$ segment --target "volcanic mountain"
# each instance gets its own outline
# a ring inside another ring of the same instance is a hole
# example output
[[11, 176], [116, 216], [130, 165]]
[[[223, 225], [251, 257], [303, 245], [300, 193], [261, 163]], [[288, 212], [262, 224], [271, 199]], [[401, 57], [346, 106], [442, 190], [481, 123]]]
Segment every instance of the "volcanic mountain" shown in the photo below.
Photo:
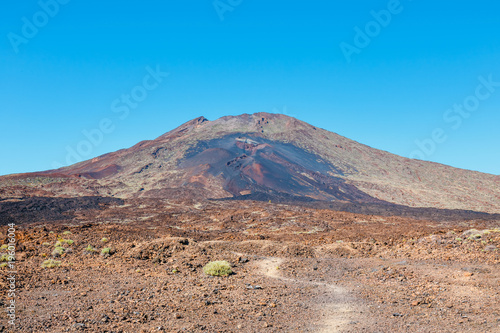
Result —
[[367, 146], [285, 115], [264, 113], [222, 117], [212, 122], [200, 116], [153, 140], [141, 142], [130, 148], [117, 151], [60, 169], [30, 174], [22, 174], [0, 177], [0, 197], [26, 195], [29, 189], [31, 196], [113, 196], [123, 198], [139, 198], [144, 197], [214, 199], [226, 198], [271, 200], [276, 197], [300, 201], [312, 200], [359, 203], [389, 203], [407, 206], [470, 210], [500, 214], [500, 176], [459, 169], [439, 164], [405, 158]]

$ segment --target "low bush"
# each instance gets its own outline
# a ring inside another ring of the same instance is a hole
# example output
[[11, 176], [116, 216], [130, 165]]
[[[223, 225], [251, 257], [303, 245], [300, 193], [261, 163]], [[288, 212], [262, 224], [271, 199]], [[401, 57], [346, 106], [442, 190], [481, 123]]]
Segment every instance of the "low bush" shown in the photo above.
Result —
[[231, 265], [226, 261], [214, 261], [209, 263], [203, 267], [203, 272], [208, 275], [213, 276], [227, 276], [233, 273], [231, 267]]
[[56, 246], [53, 251], [52, 254], [52, 256], [57, 257], [61, 256], [65, 251], [65, 249], [64, 248], [60, 246]]
[[51, 259], [47, 259], [49, 260], [45, 260], [42, 264], [42, 267], [45, 268], [52, 268], [60, 266], [61, 262], [62, 261], [58, 261]]
[[88, 253], [93, 253], [97, 250], [95, 248], [90, 245], [88, 245], [84, 250]]
[[9, 255], [5, 254], [2, 254], [0, 257], [0, 262], [9, 261], [11, 261], [8, 259], [10, 259]]

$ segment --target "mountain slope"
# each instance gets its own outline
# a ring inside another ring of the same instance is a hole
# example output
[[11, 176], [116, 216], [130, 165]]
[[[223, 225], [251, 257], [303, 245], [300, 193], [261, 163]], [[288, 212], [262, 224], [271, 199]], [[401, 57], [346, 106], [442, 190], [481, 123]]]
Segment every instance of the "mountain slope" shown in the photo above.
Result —
[[130, 148], [108, 154], [64, 168], [34, 174], [11, 176], [10, 179], [33, 177], [56, 177], [62, 181], [47, 184], [37, 190], [58, 194], [67, 193], [67, 188], [73, 188], [73, 193], [84, 194], [112, 195], [120, 197], [174, 197], [221, 198], [261, 193], [307, 199], [330, 200], [367, 203], [387, 202], [415, 207], [428, 207], [471, 210], [500, 213], [500, 177], [451, 167], [434, 163], [408, 159], [369, 147], [285, 115], [261, 113], [251, 115], [229, 116], [210, 121], [202, 117], [190, 121], [154, 140], [142, 142]]

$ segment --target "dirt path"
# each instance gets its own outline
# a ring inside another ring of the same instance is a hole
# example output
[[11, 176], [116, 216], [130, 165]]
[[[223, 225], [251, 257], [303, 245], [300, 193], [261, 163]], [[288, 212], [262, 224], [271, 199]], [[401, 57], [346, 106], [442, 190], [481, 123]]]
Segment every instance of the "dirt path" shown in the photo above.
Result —
[[348, 292], [343, 288], [333, 284], [284, 277], [280, 274], [279, 267], [284, 261], [283, 259], [270, 257], [257, 262], [258, 268], [262, 274], [268, 277], [282, 281], [307, 286], [315, 286], [324, 289], [324, 296], [314, 300], [314, 304], [318, 309], [321, 316], [317, 323], [320, 332], [328, 333], [337, 332], [345, 332], [349, 330], [347, 327], [351, 324], [361, 321], [361, 316], [363, 316], [363, 305], [350, 296]]

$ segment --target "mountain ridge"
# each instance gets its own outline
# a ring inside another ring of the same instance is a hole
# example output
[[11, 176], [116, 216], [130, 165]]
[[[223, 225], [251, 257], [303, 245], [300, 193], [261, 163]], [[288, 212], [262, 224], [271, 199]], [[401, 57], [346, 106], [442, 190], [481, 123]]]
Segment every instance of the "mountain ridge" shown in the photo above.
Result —
[[[500, 176], [455, 168], [437, 163], [409, 159], [384, 151], [376, 149], [285, 115], [268, 113], [256, 113], [222, 117], [212, 121], [201, 116], [187, 122], [153, 140], [142, 141], [132, 147], [107, 154], [63, 168], [36, 173], [17, 175], [22, 178], [37, 175], [44, 177], [57, 175], [67, 179], [71, 194], [128, 197], [157, 197], [184, 196], [200, 198], [227, 198], [256, 193], [278, 193], [317, 200], [359, 202], [385, 202], [412, 207], [426, 207], [473, 210], [494, 213], [500, 212]], [[47, 184], [36, 189], [55, 195], [64, 195], [64, 181], [54, 184]], [[5, 190], [5, 186], [0, 186], [0, 196]]]

